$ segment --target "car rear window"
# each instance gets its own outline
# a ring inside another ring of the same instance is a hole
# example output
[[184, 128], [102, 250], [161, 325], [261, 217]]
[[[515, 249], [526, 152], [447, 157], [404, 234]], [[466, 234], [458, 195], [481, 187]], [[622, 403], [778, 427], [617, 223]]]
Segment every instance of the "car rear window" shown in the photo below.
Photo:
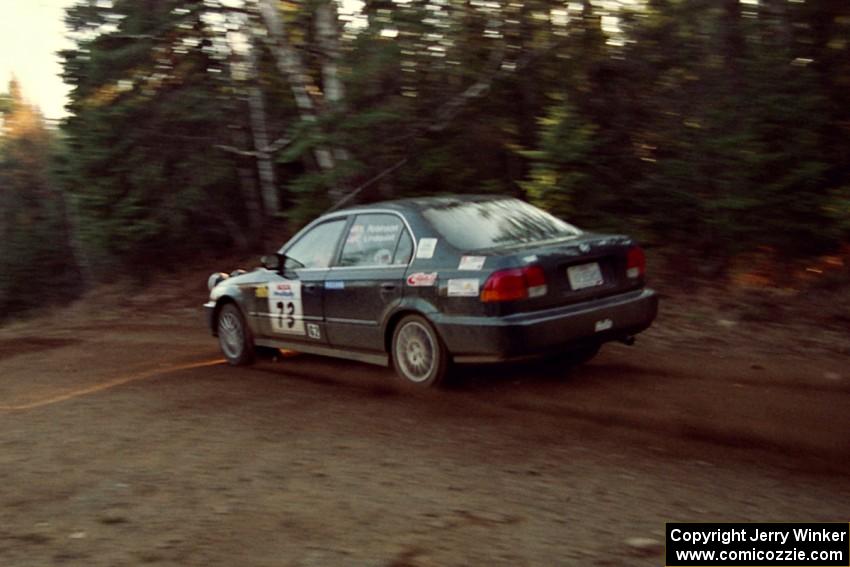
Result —
[[478, 201], [448, 200], [443, 203], [424, 209], [421, 213], [441, 235], [452, 245], [461, 250], [478, 250], [512, 246], [526, 243], [572, 237], [582, 233], [579, 229], [530, 204], [520, 200], [510, 198]]

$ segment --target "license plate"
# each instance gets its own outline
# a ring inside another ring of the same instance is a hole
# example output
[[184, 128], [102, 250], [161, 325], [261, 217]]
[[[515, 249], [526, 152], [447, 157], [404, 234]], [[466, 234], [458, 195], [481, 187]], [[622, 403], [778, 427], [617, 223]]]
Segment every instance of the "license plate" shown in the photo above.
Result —
[[567, 271], [568, 279], [573, 290], [578, 290], [602, 285], [604, 281], [598, 263], [593, 262], [591, 263], [568, 267]]

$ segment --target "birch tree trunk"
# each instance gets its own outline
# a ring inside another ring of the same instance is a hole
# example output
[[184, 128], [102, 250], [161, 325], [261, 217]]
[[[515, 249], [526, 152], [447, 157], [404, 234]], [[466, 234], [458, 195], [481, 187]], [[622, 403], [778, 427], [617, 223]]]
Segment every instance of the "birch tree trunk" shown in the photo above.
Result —
[[[284, 25], [277, 8], [275, 0], [259, 0], [258, 5], [260, 13], [268, 33], [267, 38], [267, 43], [274, 57], [279, 70], [287, 79], [291, 89], [302, 120], [310, 122], [316, 122], [318, 118], [318, 105], [310, 92], [320, 92], [307, 73], [300, 55], [289, 43], [285, 31]], [[334, 171], [336, 164], [331, 151], [327, 147], [319, 146], [314, 149], [314, 157], [319, 167], [323, 172], [330, 173]], [[331, 196], [335, 190], [330, 191]]]
[[[339, 27], [336, 0], [324, 0], [317, 5], [315, 22], [316, 33], [323, 58], [322, 63], [322, 85], [325, 107], [329, 112], [341, 112], [344, 108], [345, 95], [344, 86], [339, 75], [339, 60], [340, 56], [339, 43]], [[332, 151], [336, 161], [346, 161], [349, 157], [347, 151], [340, 147], [334, 147]]]
[[274, 166], [272, 162], [272, 156], [268, 153], [270, 143], [267, 126], [267, 117], [263, 95], [259, 82], [259, 71], [257, 61], [255, 45], [253, 41], [247, 58], [248, 75], [248, 100], [251, 130], [256, 157], [257, 168], [264, 210], [267, 217], [276, 214], [280, 208]]
[[[245, 244], [258, 244], [263, 238], [265, 224], [263, 214], [257, 194], [254, 177], [250, 167], [245, 163], [246, 157], [237, 155], [233, 158], [237, 160], [237, 170], [240, 182], [242, 196], [245, 200], [245, 205], [250, 225]], [[233, 130], [233, 138], [235, 147], [244, 147], [247, 142], [245, 132], [237, 126]], [[232, 236], [237, 243], [245, 235], [234, 234], [231, 229]], [[272, 214], [266, 209], [266, 216]], [[225, 222], [225, 226], [232, 227], [229, 223]], [[257, 158], [258, 168], [260, 162]], [[240, 247], [247, 247], [239, 244]]]

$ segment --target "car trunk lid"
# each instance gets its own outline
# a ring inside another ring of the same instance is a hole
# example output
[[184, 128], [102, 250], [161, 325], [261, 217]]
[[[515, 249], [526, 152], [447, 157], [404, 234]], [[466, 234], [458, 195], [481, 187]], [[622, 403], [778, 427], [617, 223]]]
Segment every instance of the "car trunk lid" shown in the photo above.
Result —
[[499, 308], [500, 314], [523, 311], [530, 311], [572, 304], [616, 294], [641, 287], [643, 280], [642, 273], [637, 277], [627, 275], [629, 253], [636, 245], [629, 237], [617, 235], [600, 235], [585, 233], [577, 237], [548, 243], [537, 243], [500, 250], [497, 254], [511, 257], [509, 263], [520, 266], [539, 266], [545, 275], [546, 290], [544, 294], [509, 302]]

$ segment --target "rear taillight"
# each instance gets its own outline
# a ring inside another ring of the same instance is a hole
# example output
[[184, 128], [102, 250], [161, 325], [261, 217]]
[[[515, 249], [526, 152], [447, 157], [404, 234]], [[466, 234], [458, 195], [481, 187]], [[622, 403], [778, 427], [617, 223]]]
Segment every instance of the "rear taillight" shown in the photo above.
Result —
[[646, 266], [646, 261], [644, 251], [639, 246], [635, 246], [629, 249], [627, 257], [626, 276], [631, 279], [637, 279], [645, 276]]
[[544, 270], [539, 266], [534, 265], [521, 268], [501, 270], [493, 273], [487, 280], [482, 290], [481, 297], [481, 302], [498, 302], [540, 297], [547, 293], [547, 286]]

